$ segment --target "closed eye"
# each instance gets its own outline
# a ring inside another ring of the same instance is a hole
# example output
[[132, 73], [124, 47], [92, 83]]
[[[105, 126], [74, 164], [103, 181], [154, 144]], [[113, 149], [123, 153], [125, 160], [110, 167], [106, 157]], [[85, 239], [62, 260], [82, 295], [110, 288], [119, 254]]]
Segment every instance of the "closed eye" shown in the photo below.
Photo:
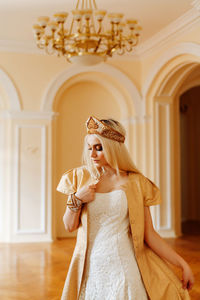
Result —
[[[93, 146], [96, 151], [102, 151], [103, 149], [102, 145], [101, 144], [97, 144]], [[88, 150], [91, 151], [92, 149], [92, 147], [89, 147]]]

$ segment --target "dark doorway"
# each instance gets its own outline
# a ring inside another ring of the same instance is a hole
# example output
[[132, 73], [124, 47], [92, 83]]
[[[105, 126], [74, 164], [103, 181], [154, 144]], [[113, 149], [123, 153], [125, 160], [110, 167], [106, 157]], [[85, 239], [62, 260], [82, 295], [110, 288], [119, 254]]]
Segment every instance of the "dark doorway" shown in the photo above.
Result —
[[200, 86], [196, 87], [192, 88], [181, 95], [180, 100], [180, 133], [181, 155], [181, 222], [182, 234], [200, 234]]

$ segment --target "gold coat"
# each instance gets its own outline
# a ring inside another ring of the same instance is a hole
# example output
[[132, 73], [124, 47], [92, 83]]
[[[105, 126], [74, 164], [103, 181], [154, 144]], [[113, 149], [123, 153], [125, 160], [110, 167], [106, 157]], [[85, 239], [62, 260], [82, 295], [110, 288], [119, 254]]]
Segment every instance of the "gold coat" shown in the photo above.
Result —
[[[128, 182], [120, 187], [125, 191], [127, 197], [129, 212], [129, 217], [132, 237], [136, 259], [142, 278], [145, 287], [150, 300], [186, 300], [190, 299], [188, 291], [183, 289], [181, 281], [174, 273], [167, 263], [156, 254], [144, 241], [144, 206], [160, 204], [161, 200], [160, 196], [160, 192], [156, 185], [140, 173], [129, 172], [129, 178]], [[87, 246], [88, 229], [87, 216], [87, 204], [82, 207], [81, 220], [77, 233], [77, 240], [70, 266], [69, 268], [62, 295], [61, 300], [78, 300], [83, 275]], [[86, 185], [98, 183], [91, 176], [86, 166], [82, 166], [82, 167], [71, 169], [63, 175], [57, 188], [57, 190], [65, 194], [70, 194], [75, 192], [84, 185]]]

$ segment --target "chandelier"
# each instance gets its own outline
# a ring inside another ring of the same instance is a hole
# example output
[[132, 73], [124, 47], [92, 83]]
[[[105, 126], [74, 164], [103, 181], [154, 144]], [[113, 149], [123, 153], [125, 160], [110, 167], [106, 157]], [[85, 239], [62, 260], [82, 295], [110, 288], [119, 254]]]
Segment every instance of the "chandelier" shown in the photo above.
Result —
[[54, 19], [50, 21], [49, 17], [43, 16], [38, 18], [38, 24], [33, 25], [35, 39], [38, 49], [44, 49], [47, 54], [54, 54], [65, 57], [68, 61], [73, 63], [76, 62], [83, 65], [92, 65], [104, 61], [115, 53], [122, 55], [127, 52], [131, 52], [138, 43], [141, 27], [136, 20], [132, 19], [123, 20], [123, 14], [119, 13], [111, 13], [107, 14], [105, 10], [98, 10], [96, 5], [95, 0], [78, 0], [77, 2], [76, 9], [72, 11], [72, 17], [67, 18], [69, 14], [66, 12], [60, 12], [53, 15]]

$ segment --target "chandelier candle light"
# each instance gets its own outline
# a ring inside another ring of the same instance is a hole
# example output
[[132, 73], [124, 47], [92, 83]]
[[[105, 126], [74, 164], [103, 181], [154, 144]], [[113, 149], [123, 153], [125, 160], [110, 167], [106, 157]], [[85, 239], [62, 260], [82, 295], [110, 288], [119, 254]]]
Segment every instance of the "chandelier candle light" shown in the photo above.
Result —
[[107, 15], [110, 26], [109, 30], [105, 29], [107, 27], [103, 22], [106, 12], [105, 10], [98, 10], [96, 5], [95, 0], [78, 0], [75, 10], [72, 11], [72, 20], [67, 24], [68, 12], [62, 12], [54, 14], [54, 20], [50, 21], [49, 17], [43, 16], [38, 18], [38, 24], [33, 25], [34, 33], [38, 48], [44, 49], [47, 54], [56, 54], [59, 56], [64, 56], [68, 61], [73, 63], [76, 62], [83, 65], [93, 65], [104, 61], [115, 53], [122, 55], [127, 52], [131, 52], [138, 43], [141, 27], [135, 19], [129, 19], [123, 22], [123, 14], [119, 13], [111, 13]]

